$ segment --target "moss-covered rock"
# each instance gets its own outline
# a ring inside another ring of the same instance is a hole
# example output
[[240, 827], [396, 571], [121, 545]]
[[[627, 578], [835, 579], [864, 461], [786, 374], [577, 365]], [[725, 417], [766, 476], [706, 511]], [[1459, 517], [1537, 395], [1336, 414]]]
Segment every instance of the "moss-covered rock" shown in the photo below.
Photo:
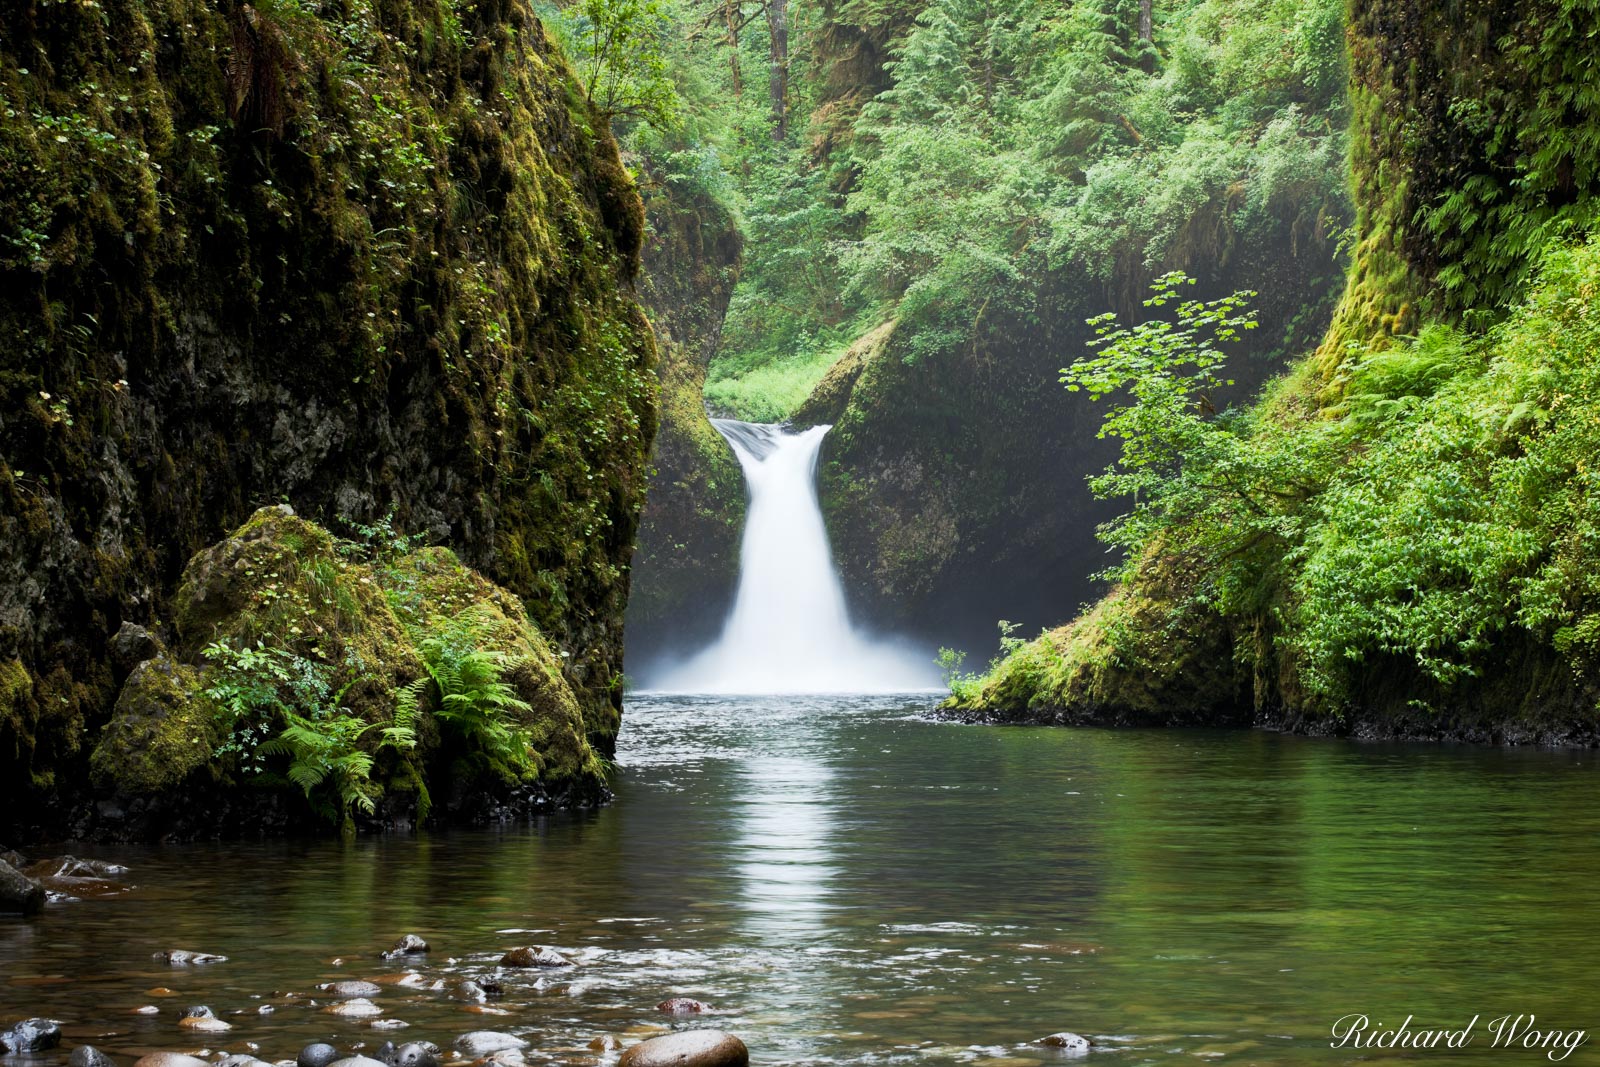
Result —
[[[9, 414], [0, 425], [0, 662], [18, 661], [34, 681], [0, 747], [0, 808], [29, 804], [36, 782], [54, 775], [64, 789], [87, 780], [84, 746], [106, 723], [123, 674], [108, 662], [105, 642], [125, 621], [153, 629], [174, 616], [178, 577], [191, 555], [278, 500], [323, 523], [372, 523], [391, 512], [399, 530], [425, 533], [522, 599], [563, 660], [592, 739], [607, 747], [617, 728], [623, 604], [655, 418], [652, 334], [629, 289], [642, 242], [642, 206], [609, 134], [525, 0], [292, 3], [287, 0], [105, 0], [101, 3], [0, 5], [0, 292], [0, 401]], [[181, 619], [200, 626], [208, 610], [194, 603]]]
[[709, 422], [703, 395], [708, 365], [720, 338], [723, 319], [739, 274], [742, 239], [731, 211], [701, 188], [653, 172], [642, 159], [652, 180], [645, 203], [650, 226], [641, 296], [649, 310], [659, 349], [660, 427], [653, 449], [651, 487], [640, 530], [628, 611], [630, 651], [647, 660], [669, 646], [697, 643], [710, 636], [721, 617], [737, 575], [739, 535], [744, 507], [743, 478], [730, 448]]
[[[97, 788], [114, 796], [168, 797], [191, 788], [293, 792], [283, 777], [283, 760], [260, 758], [255, 750], [290, 724], [288, 712], [316, 722], [347, 715], [379, 730], [361, 733], [359, 744], [373, 755], [376, 792], [453, 797], [530, 787], [595, 794], [603, 771], [559, 653], [532, 622], [521, 599], [469, 568], [448, 547], [410, 548], [392, 541], [339, 541], [324, 529], [279, 506], [259, 510], [232, 536], [196, 554], [186, 569], [175, 601], [177, 642], [136, 667], [123, 685], [110, 721], [95, 742], [90, 762]], [[441, 696], [432, 679], [427, 649], [442, 636], [451, 650], [488, 653], [500, 678], [525, 705], [506, 710], [505, 721], [530, 741], [526, 773], [510, 780], [469, 770], [472, 738], [453, 739], [431, 719]], [[411, 731], [410, 745], [384, 749], [381, 730], [401, 726]], [[403, 695], [416, 697], [416, 715], [404, 710]]]
[[123, 686], [111, 718], [93, 748], [89, 765], [96, 785], [105, 791], [128, 795], [162, 794], [187, 783], [192, 775], [212, 768], [218, 743], [218, 708], [206, 694], [201, 670], [192, 665], [174, 662], [169, 656], [163, 655], [138, 664]]

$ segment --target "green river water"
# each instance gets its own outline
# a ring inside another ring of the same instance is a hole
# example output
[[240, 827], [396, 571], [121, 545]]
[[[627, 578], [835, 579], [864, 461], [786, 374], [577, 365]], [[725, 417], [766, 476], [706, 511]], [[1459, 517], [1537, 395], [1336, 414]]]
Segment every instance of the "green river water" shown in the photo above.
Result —
[[[471, 1029], [507, 1030], [530, 1039], [529, 1062], [610, 1063], [584, 1046], [602, 1032], [631, 1041], [664, 1028], [711, 1025], [741, 1035], [757, 1063], [1012, 1064], [1061, 1062], [1032, 1040], [1065, 1029], [1095, 1040], [1090, 1064], [1344, 1064], [1396, 1058], [1453, 1065], [1551, 1062], [1545, 1050], [1493, 1047], [1495, 1019], [1533, 1015], [1535, 1029], [1600, 1030], [1600, 785], [1594, 753], [1352, 743], [1237, 731], [1115, 731], [968, 727], [925, 721], [926, 699], [674, 698], [636, 695], [627, 710], [614, 806], [529, 827], [364, 839], [89, 850], [131, 866], [129, 892], [107, 899], [55, 904], [38, 921], [0, 920], [0, 1023], [35, 1014], [62, 1019], [67, 1040], [57, 1052], [7, 1062], [61, 1062], [74, 1043], [92, 1043], [126, 1062], [151, 1049], [252, 1051], [274, 1061], [319, 1038], [343, 1046], [452, 1038]], [[579, 962], [557, 973], [508, 972], [493, 1015], [441, 992], [388, 986], [376, 1001], [403, 1030], [329, 1016], [316, 983], [400, 971], [377, 954], [408, 931], [434, 946], [418, 969], [428, 981], [491, 973], [501, 952], [517, 944], [551, 944]], [[1460, 1029], [1479, 1018], [1466, 1048], [1395, 1051], [1329, 1047], [1335, 1020], [1358, 1012], [1377, 1025]], [[181, 1007], [207, 1003], [234, 1028], [202, 1040], [175, 1026]], [[229, 962], [181, 970], [154, 963], [150, 954], [171, 947], [226, 953]], [[667, 996], [698, 997], [713, 1013], [678, 1022], [653, 1010]], [[1558, 1062], [1599, 1063], [1593, 1041]]]

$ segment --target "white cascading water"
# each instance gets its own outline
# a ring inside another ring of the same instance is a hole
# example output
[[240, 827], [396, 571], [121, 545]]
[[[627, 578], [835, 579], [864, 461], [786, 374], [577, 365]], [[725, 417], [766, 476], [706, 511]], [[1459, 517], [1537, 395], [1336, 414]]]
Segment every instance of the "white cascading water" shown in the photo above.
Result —
[[750, 498], [741, 549], [740, 577], [734, 606], [718, 642], [683, 663], [660, 672], [651, 688], [676, 692], [756, 694], [905, 692], [939, 688], [938, 674], [928, 657], [893, 642], [871, 639], [851, 626], [814, 487], [817, 458], [829, 426], [789, 434], [782, 427], [729, 420], [711, 420], [739, 458]]

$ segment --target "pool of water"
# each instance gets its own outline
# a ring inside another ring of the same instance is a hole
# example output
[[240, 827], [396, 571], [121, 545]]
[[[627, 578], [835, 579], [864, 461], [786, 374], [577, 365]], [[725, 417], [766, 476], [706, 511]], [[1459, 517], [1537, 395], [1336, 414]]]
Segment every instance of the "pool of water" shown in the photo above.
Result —
[[[444, 1045], [468, 1029], [507, 1030], [530, 1039], [529, 1062], [609, 1062], [584, 1046], [602, 1032], [630, 1041], [665, 1028], [710, 1025], [740, 1034], [757, 1063], [1010, 1064], [1061, 1062], [1030, 1041], [1063, 1029], [1093, 1038], [1092, 1064], [1340, 1064], [1395, 1055], [1460, 1063], [1549, 1063], [1544, 1050], [1493, 1048], [1494, 1020], [1534, 1015], [1536, 1029], [1600, 1030], [1600, 786], [1591, 752], [1362, 744], [1236, 731], [1116, 731], [970, 727], [924, 721], [927, 699], [673, 698], [640, 695], [628, 707], [613, 807], [518, 828], [362, 839], [86, 850], [130, 865], [132, 891], [107, 899], [54, 905], [37, 921], [0, 920], [0, 1024], [39, 1014], [64, 1020], [64, 1048], [89, 1042], [125, 1060], [154, 1049], [252, 1051], [273, 1061], [318, 1038], [343, 1046], [424, 1039]], [[1359, 1012], [1386, 1026], [1474, 1028], [1467, 1048], [1396, 1052], [1328, 1046], [1334, 1021]], [[329, 1015], [318, 982], [394, 975], [411, 965], [444, 991], [388, 986], [375, 1000], [404, 1030]], [[484, 1006], [451, 997], [454, 978], [489, 973], [507, 947], [547, 943], [579, 961], [563, 972], [504, 973], [505, 996]], [[207, 1003], [234, 1028], [202, 1039], [177, 1028], [182, 1007]], [[170, 947], [226, 953], [228, 963], [173, 969], [150, 958]], [[402, 933], [420, 933], [434, 948], [422, 963], [377, 958]], [[709, 1002], [711, 1015], [678, 1022], [654, 1010], [669, 995]], [[1596, 1063], [1593, 1041], [1559, 1062]]]

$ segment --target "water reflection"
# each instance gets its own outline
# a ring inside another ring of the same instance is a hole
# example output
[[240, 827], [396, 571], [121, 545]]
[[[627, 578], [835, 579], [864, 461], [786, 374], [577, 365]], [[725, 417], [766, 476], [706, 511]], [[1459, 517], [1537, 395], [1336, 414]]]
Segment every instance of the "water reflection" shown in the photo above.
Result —
[[[605, 811], [503, 830], [366, 840], [115, 849], [140, 888], [115, 899], [52, 908], [36, 923], [0, 921], [0, 1023], [40, 1013], [66, 1020], [69, 1043], [91, 1041], [128, 1064], [143, 1050], [196, 1047], [172, 1009], [206, 1002], [235, 1027], [208, 1047], [285, 1058], [311, 1038], [374, 1045], [389, 1035], [324, 1013], [315, 983], [394, 974], [376, 954], [402, 932], [422, 933], [436, 948], [420, 966], [440, 990], [387, 988], [378, 1001], [406, 1038], [438, 1040], [485, 1027], [529, 1035], [532, 1062], [596, 1064], [585, 1043], [600, 1031], [637, 1037], [674, 1023], [653, 1010], [667, 996], [695, 996], [717, 1007], [707, 1022], [745, 1036], [760, 1063], [1013, 1064], [1056, 1062], [1028, 1040], [1064, 1028], [1097, 1037], [1099, 1066], [1193, 1063], [1352, 1065], [1368, 1053], [1326, 1047], [1332, 1020], [1353, 1011], [1435, 1025], [1525, 1011], [1552, 1025], [1600, 1028], [1591, 993], [1600, 950], [1600, 797], [1591, 754], [1348, 744], [1245, 732], [1130, 732], [965, 728], [919, 721], [917, 702], [657, 698], [633, 703], [622, 740], [618, 803]], [[483, 1006], [451, 998], [453, 980], [489, 971], [509, 946], [548, 943], [581, 962], [560, 974], [505, 974], [505, 999]], [[225, 952], [229, 964], [183, 970], [154, 965], [150, 953], [176, 947]], [[1452, 1066], [1546, 1061], [1483, 1043], [1450, 1056]], [[1564, 1062], [1593, 1062], [1592, 1045]]]

